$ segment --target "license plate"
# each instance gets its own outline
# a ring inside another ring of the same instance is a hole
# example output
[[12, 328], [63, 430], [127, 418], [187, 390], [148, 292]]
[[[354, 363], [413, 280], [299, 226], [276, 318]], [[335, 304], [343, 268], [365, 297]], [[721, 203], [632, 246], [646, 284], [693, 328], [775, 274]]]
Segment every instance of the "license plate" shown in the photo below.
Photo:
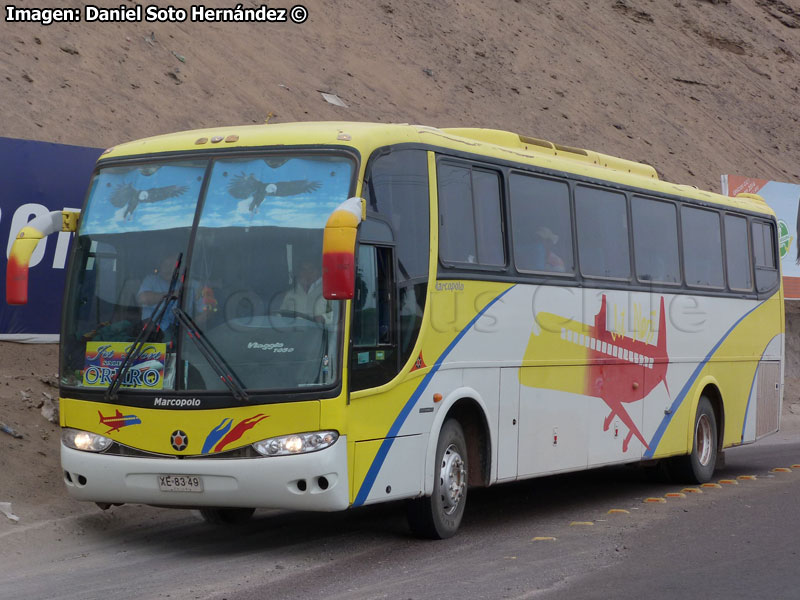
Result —
[[194, 475], [171, 475], [158, 475], [159, 490], [166, 492], [203, 492], [203, 482], [202, 477]]

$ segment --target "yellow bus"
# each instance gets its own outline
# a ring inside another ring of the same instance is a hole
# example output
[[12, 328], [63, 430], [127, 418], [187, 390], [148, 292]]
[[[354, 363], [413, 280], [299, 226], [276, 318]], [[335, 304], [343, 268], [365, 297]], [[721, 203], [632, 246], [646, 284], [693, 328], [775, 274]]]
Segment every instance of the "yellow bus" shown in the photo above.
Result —
[[64, 480], [71, 497], [107, 506], [124, 503], [196, 508], [212, 523], [242, 521], [260, 507], [328, 511], [405, 499], [412, 531], [425, 537], [446, 538], [458, 530], [469, 488], [607, 465], [663, 459], [675, 477], [700, 483], [711, 478], [722, 449], [750, 442], [779, 429], [784, 349], [783, 299], [777, 260], [775, 215], [757, 195], [732, 198], [662, 181], [647, 165], [504, 131], [342, 122], [229, 127], [164, 135], [111, 148], [99, 159], [81, 215], [54, 213], [23, 228], [12, 250], [7, 276], [9, 301], [25, 301], [27, 261], [40, 238], [60, 228], [76, 231], [64, 300], [60, 356], [61, 450]]

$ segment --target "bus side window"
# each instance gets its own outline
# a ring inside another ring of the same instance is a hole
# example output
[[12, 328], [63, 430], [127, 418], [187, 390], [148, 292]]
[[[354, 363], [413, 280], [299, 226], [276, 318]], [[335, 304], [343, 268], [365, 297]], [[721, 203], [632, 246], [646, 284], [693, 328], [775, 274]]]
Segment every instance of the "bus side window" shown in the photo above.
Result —
[[777, 284], [778, 278], [778, 272], [775, 259], [775, 240], [772, 226], [769, 223], [753, 220], [751, 230], [752, 230], [754, 259], [756, 274], [756, 286], [758, 292], [764, 292], [770, 290]]
[[542, 272], [570, 274], [574, 273], [569, 191], [568, 185], [564, 182], [544, 178], [512, 173], [510, 177], [510, 201], [511, 223], [515, 265], [520, 272]]
[[696, 208], [684, 205], [681, 210], [681, 222], [683, 246], [684, 272], [687, 285], [701, 287], [723, 288], [725, 284], [722, 260], [722, 249], [720, 225], [720, 214], [716, 211]]
[[439, 210], [440, 216], [440, 257], [443, 264], [480, 265], [490, 267], [502, 267], [506, 265], [501, 200], [501, 180], [498, 172], [475, 167], [441, 163], [438, 167]]
[[631, 271], [628, 235], [627, 206], [625, 195], [600, 188], [580, 185], [575, 188], [575, 200], [580, 271], [584, 276], [610, 279], [629, 280]]
[[472, 169], [473, 200], [476, 222], [478, 226], [476, 231], [478, 255], [478, 262], [485, 265], [500, 266], [505, 266], [505, 256], [503, 240], [503, 222], [501, 206], [500, 185], [500, 177], [497, 172], [480, 169]]
[[476, 240], [474, 214], [472, 204], [472, 194], [470, 169], [447, 164], [441, 164], [438, 169], [439, 204], [440, 220], [440, 255], [442, 260], [448, 262], [477, 263], [477, 244]]
[[396, 313], [394, 304], [393, 267], [393, 248], [362, 244], [358, 249], [357, 262], [356, 288], [353, 303], [351, 368], [351, 381], [352, 391], [378, 386], [389, 381], [397, 373], [397, 340]]
[[681, 279], [678, 238], [677, 212], [674, 204], [634, 195], [631, 203], [636, 271], [637, 279], [643, 282], [665, 284], [681, 284]]
[[745, 217], [728, 214], [724, 215], [725, 235], [726, 262], [729, 287], [734, 290], [751, 291], [753, 287], [752, 278], [752, 268], [749, 249], [747, 221]]

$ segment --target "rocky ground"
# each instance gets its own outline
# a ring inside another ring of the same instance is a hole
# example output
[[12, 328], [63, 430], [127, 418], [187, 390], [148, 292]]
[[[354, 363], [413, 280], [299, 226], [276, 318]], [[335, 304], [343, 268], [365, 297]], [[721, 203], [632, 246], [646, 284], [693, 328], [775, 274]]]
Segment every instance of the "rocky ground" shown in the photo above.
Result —
[[0, 502], [10, 502], [14, 514], [28, 521], [41, 519], [71, 511], [69, 502], [65, 497], [59, 461], [59, 432], [57, 410], [58, 395], [57, 380], [57, 346], [53, 344], [26, 344], [4, 343], [0, 345], [0, 475]]

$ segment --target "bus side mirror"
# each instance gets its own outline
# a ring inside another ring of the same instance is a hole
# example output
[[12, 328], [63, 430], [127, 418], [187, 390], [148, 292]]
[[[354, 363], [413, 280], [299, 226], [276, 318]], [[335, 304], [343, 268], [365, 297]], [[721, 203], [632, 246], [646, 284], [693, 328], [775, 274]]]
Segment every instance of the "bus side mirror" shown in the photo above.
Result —
[[9, 305], [22, 305], [27, 303], [28, 297], [28, 273], [30, 259], [40, 240], [53, 233], [60, 231], [66, 231], [73, 232], [77, 230], [78, 218], [79, 213], [72, 211], [53, 211], [48, 214], [37, 217], [21, 229], [13, 243], [8, 258], [6, 277], [6, 300]]
[[355, 197], [347, 200], [337, 207], [330, 216], [325, 226], [323, 240], [322, 280], [323, 296], [326, 300], [334, 300], [353, 299], [355, 290], [355, 246], [358, 227], [365, 217], [366, 209], [366, 200]]

